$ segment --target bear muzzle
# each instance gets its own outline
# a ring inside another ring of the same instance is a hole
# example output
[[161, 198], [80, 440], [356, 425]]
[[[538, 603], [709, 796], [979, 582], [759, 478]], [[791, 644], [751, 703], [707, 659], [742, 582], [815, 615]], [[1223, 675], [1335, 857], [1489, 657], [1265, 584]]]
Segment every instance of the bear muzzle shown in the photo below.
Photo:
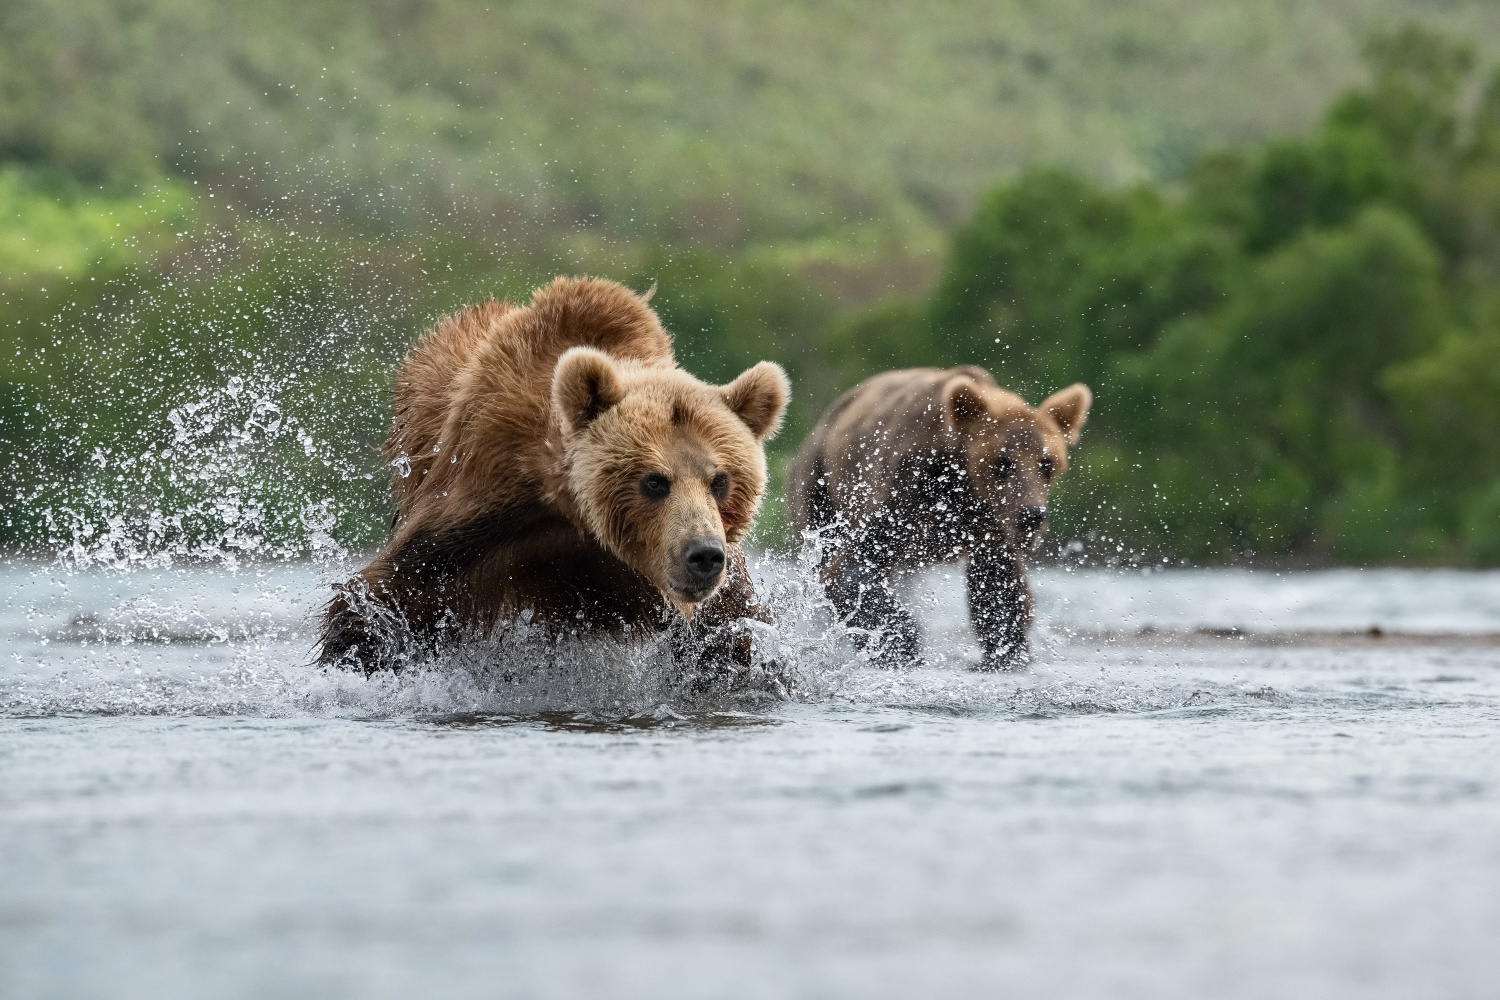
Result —
[[678, 598], [690, 602], [698, 602], [710, 595], [722, 580], [726, 563], [726, 550], [723, 542], [712, 538], [697, 538], [687, 541], [683, 546], [680, 566], [681, 582], [673, 581], [672, 588]]

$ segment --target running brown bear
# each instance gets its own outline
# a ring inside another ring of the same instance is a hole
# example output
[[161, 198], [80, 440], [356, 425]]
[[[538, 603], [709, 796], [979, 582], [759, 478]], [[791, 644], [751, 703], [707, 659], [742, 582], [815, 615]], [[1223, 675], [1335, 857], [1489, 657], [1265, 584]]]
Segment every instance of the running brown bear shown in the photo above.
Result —
[[384, 451], [394, 467], [395, 534], [373, 561], [337, 593], [325, 612], [319, 659], [367, 671], [395, 667], [447, 637], [481, 634], [525, 611], [545, 627], [651, 634], [690, 618], [697, 630], [760, 614], [738, 544], [751, 526], [765, 487], [764, 444], [778, 429], [789, 393], [785, 372], [770, 362], [754, 365], [725, 387], [706, 385], [676, 366], [669, 337], [644, 297], [612, 281], [560, 278], [536, 292], [529, 306], [489, 301], [444, 320], [413, 349], [396, 377], [395, 421]]
[[968, 558], [967, 592], [971, 623], [985, 647], [985, 668], [1002, 669], [1025, 665], [1032, 608], [1024, 561], [1045, 532], [1049, 486], [1068, 466], [1068, 447], [1078, 442], [1093, 396], [1082, 383], [1061, 390], [1033, 409], [1020, 397], [998, 387], [988, 371], [972, 365], [948, 369], [911, 369], [878, 374], [846, 393], [827, 410], [796, 456], [787, 481], [791, 527], [799, 534], [810, 529], [824, 537], [823, 584], [838, 614], [867, 641], [878, 636], [877, 650], [889, 661], [915, 657], [919, 638], [916, 619], [896, 601], [892, 575], [907, 569]]

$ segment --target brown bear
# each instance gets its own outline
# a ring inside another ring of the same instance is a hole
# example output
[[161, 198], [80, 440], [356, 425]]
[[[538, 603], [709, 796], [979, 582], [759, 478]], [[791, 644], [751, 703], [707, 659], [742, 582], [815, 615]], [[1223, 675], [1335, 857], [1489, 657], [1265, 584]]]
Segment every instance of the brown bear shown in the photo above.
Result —
[[985, 646], [985, 669], [1024, 666], [1033, 607], [1023, 563], [1045, 531], [1049, 485], [1068, 467], [1068, 446], [1077, 442], [1092, 401], [1091, 391], [1080, 383], [1059, 391], [1033, 410], [1021, 397], [998, 387], [989, 373], [975, 365], [943, 370], [926, 368], [887, 372], [867, 380], [842, 396], [827, 410], [796, 456], [788, 477], [788, 509], [794, 532], [818, 532], [823, 544], [825, 588], [838, 614], [889, 662], [911, 659], [918, 650], [916, 619], [896, 601], [892, 577], [897, 571], [968, 558], [967, 595], [972, 625]]
[[485, 633], [519, 615], [545, 628], [650, 633], [687, 618], [700, 630], [760, 613], [738, 544], [751, 526], [765, 487], [764, 443], [776, 433], [789, 397], [789, 383], [780, 366], [762, 361], [722, 388], [705, 384], [676, 366], [669, 336], [645, 297], [609, 280], [559, 278], [537, 291], [528, 307], [490, 300], [439, 322], [413, 349], [396, 376], [394, 423], [383, 450], [393, 465], [394, 535], [372, 562], [338, 592], [325, 611], [319, 660], [370, 671], [400, 667], [414, 651], [429, 651], [444, 641]]

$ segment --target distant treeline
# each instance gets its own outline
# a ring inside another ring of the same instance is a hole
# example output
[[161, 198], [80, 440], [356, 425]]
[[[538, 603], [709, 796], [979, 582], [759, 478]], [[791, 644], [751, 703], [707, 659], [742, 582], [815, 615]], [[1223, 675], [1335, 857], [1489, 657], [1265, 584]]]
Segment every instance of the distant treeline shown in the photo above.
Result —
[[[466, 225], [412, 229], [341, 225], [335, 212], [226, 209], [186, 175], [104, 192], [44, 160], [0, 167], [0, 328], [9, 331], [0, 360], [0, 461], [13, 475], [0, 494], [0, 546], [71, 550], [82, 558], [143, 559], [166, 553], [224, 558], [375, 545], [388, 522], [384, 470], [374, 450], [388, 423], [388, 376], [405, 345], [439, 314], [486, 294], [520, 296], [555, 272], [588, 272], [660, 289], [655, 300], [690, 370], [723, 381], [763, 356], [783, 361], [794, 377], [795, 407], [772, 461], [780, 469], [823, 407], [863, 377], [890, 367], [978, 362], [1033, 401], [1074, 380], [1091, 384], [1097, 403], [1076, 464], [1055, 491], [1054, 539], [1082, 541], [1094, 558], [1218, 560], [1244, 558], [1500, 565], [1500, 83], [1478, 79], [1471, 50], [1451, 39], [1411, 27], [1371, 43], [1371, 82], [1338, 98], [1312, 135], [1196, 159], [1180, 183], [1109, 189], [1067, 170], [1031, 170], [994, 189], [954, 234], [932, 294], [850, 313], [779, 255], [686, 242], [613, 241], [577, 228], [544, 240]], [[779, 539], [773, 504], [763, 539]]]
[[1151, 185], [1109, 192], [1065, 171], [1034, 171], [993, 191], [953, 239], [947, 267], [934, 294], [918, 303], [897, 303], [845, 325], [837, 335], [846, 355], [871, 368], [978, 360], [1033, 400], [1076, 379], [1092, 384], [1098, 399], [1079, 457], [1059, 496], [1061, 532], [1115, 540], [1127, 549], [1207, 560], [1252, 554], [1358, 562], [1413, 561], [1500, 565], [1500, 74], [1475, 90], [1472, 50], [1449, 39], [1412, 27], [1371, 42], [1372, 84], [1338, 98], [1315, 133], [1248, 152], [1202, 156], [1180, 192]]

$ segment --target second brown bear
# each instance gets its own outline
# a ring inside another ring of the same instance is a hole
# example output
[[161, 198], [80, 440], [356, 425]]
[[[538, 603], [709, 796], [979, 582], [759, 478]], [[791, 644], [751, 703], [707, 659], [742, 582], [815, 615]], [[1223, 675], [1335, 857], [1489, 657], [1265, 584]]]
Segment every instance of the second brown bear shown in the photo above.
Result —
[[1061, 390], [1033, 409], [1020, 397], [997, 386], [988, 372], [973, 365], [944, 370], [926, 368], [886, 372], [855, 387], [830, 406], [801, 448], [788, 475], [788, 510], [794, 532], [817, 532], [824, 547], [823, 582], [838, 614], [887, 660], [907, 660], [917, 655], [919, 632], [915, 619], [896, 599], [892, 576], [904, 569], [968, 559], [967, 596], [972, 626], [985, 647], [984, 667], [1004, 669], [1025, 664], [1033, 608], [1023, 563], [1045, 531], [1049, 487], [1068, 465], [1068, 447], [1078, 442], [1093, 396], [1082, 383]]

